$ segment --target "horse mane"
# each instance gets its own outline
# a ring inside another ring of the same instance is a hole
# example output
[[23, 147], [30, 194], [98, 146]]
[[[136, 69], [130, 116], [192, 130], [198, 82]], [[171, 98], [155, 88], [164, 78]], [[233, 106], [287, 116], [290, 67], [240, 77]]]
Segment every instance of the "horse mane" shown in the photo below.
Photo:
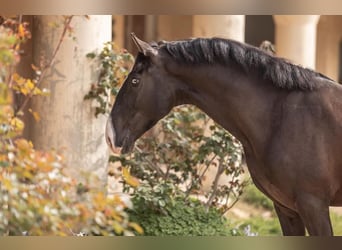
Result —
[[165, 50], [169, 55], [179, 63], [192, 64], [213, 64], [218, 63], [224, 65], [234, 64], [241, 68], [245, 73], [255, 72], [260, 75], [263, 79], [271, 81], [277, 87], [290, 90], [314, 90], [318, 86], [313, 78], [320, 77], [334, 81], [322, 74], [307, 68], [293, 64], [286, 60], [269, 54], [258, 48], [235, 41], [221, 38], [197, 38], [195, 39], [183, 40], [163, 43], [159, 48]]

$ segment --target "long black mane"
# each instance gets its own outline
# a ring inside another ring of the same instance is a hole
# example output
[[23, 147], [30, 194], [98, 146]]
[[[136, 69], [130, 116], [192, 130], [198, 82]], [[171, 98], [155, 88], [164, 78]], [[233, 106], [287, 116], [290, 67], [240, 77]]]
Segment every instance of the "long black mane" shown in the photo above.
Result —
[[295, 89], [302, 90], [313, 90], [318, 86], [313, 79], [317, 77], [322, 77], [326, 79], [332, 80], [320, 73], [291, 63], [284, 59], [273, 56], [258, 48], [235, 41], [221, 38], [195, 38], [197, 39], [184, 40], [164, 43], [160, 48], [166, 50], [178, 63], [193, 64], [213, 64], [217, 63], [225, 65], [234, 64], [243, 69], [245, 73], [255, 72], [260, 75], [263, 79], [271, 81], [277, 87], [291, 90]]

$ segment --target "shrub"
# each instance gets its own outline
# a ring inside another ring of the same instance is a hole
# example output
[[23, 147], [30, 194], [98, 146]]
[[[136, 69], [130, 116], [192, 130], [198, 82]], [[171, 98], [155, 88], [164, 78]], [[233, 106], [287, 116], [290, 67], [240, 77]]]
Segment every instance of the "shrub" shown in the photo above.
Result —
[[[87, 183], [79, 184], [65, 173], [66, 168], [61, 155], [54, 151], [43, 152], [35, 150], [33, 144], [20, 136], [25, 124], [21, 119], [23, 106], [13, 110], [13, 93], [24, 95], [26, 99], [38, 95], [43, 95], [47, 92], [39, 89], [39, 83], [47, 68], [41, 69], [34, 67], [38, 77], [33, 80], [24, 78], [15, 73], [15, 66], [20, 59], [20, 45], [28, 39], [30, 35], [26, 28], [29, 24], [20, 22], [15, 18], [6, 20], [0, 27], [0, 235], [79, 235], [83, 234], [96, 235], [131, 235], [135, 233], [142, 233], [141, 227], [130, 221], [126, 210], [131, 205], [117, 196], [107, 197], [102, 193], [90, 188]], [[72, 16], [64, 16], [64, 29], [69, 29]], [[33, 112], [31, 113], [37, 117], [40, 115]], [[88, 178], [89, 183], [95, 181]], [[63, 41], [64, 32], [60, 40]]]
[[227, 221], [215, 207], [210, 207], [208, 210], [202, 203], [196, 199], [185, 199], [182, 194], [174, 195], [173, 196], [174, 188], [171, 183], [167, 184], [159, 185], [152, 188], [149, 186], [139, 186], [136, 191], [133, 198], [133, 209], [128, 211], [131, 220], [139, 222], [143, 229], [145, 235], [150, 236], [223, 236], [232, 235], [227, 225]]

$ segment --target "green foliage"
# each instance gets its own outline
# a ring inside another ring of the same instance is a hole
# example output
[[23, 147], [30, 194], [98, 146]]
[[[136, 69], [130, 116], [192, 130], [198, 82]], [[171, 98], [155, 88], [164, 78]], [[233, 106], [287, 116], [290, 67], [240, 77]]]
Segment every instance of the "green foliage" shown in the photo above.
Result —
[[249, 184], [251, 185], [247, 185], [242, 196], [241, 195], [241, 200], [258, 208], [262, 208], [267, 210], [274, 211], [273, 202], [257, 189], [254, 184]]
[[95, 114], [96, 118], [99, 114], [104, 114], [109, 112], [110, 97], [117, 94], [119, 88], [126, 77], [133, 63], [133, 56], [124, 49], [120, 49], [115, 43], [108, 42], [104, 46], [100, 53], [98, 55], [94, 52], [88, 53], [87, 56], [91, 61], [97, 59], [100, 64], [99, 71], [100, 72], [98, 81], [92, 84], [91, 88], [87, 95], [85, 96], [85, 100], [95, 99], [98, 105], [95, 109]]
[[337, 213], [333, 211], [332, 210], [330, 214], [332, 226], [334, 230], [334, 235], [336, 235], [341, 236], [342, 234], [342, 217], [341, 213]]
[[[20, 44], [28, 39], [30, 35], [26, 28], [28, 24], [21, 23], [13, 18], [4, 22], [5, 27], [0, 24], [0, 236], [7, 235], [75, 235], [83, 234], [94, 235], [129, 235], [142, 233], [141, 227], [130, 221], [126, 210], [131, 204], [117, 196], [107, 197], [102, 193], [91, 188], [87, 183], [80, 185], [66, 173], [67, 168], [64, 163], [62, 155], [54, 151], [45, 152], [36, 150], [31, 142], [20, 137], [25, 124], [21, 119], [23, 113], [13, 111], [13, 93], [23, 94], [27, 99], [41, 93], [37, 85], [40, 80], [24, 79], [15, 72], [15, 67], [20, 58]], [[95, 179], [88, 179], [89, 183], [93, 183]], [[32, 111], [35, 116], [40, 116]]]
[[224, 236], [231, 235], [230, 229], [227, 226], [227, 221], [216, 208], [213, 207], [208, 210], [201, 202], [195, 199], [187, 199], [179, 192], [176, 196], [174, 193], [175, 188], [173, 187], [171, 183], [165, 183], [152, 188], [147, 185], [138, 187], [133, 198], [134, 209], [129, 211], [130, 218], [134, 221], [138, 221], [144, 230], [145, 235], [150, 236]]

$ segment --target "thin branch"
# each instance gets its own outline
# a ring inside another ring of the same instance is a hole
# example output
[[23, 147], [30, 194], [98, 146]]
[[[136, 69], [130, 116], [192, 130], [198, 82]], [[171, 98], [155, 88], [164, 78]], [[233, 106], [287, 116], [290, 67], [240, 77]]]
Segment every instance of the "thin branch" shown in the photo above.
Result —
[[[148, 159], [149, 158], [144, 157], [146, 162], [148, 163], [150, 167], [154, 170], [160, 175], [164, 177], [165, 175], [165, 174], [161, 169]], [[143, 151], [136, 145], [133, 147], [141, 154]]]
[[224, 214], [229, 210], [239, 201], [239, 197], [238, 196], [237, 198], [235, 194], [235, 199], [233, 203], [231, 205], [227, 206], [225, 210], [224, 210], [222, 214]]
[[218, 188], [219, 180], [221, 176], [225, 169], [222, 163], [221, 161], [218, 167], [217, 173], [214, 180], [213, 185], [213, 190], [206, 204], [206, 208], [209, 209], [209, 207], [216, 195], [217, 190]]
[[205, 174], [208, 170], [212, 163], [215, 159], [217, 157], [216, 153], [210, 160], [207, 164], [206, 167], [199, 178], [200, 179], [202, 179], [203, 178]]
[[193, 185], [194, 181], [201, 180], [202, 180], [205, 174], [208, 170], [212, 163], [216, 157], [217, 155], [215, 154], [206, 165], [206, 166], [201, 175], [197, 178], [195, 178], [195, 180], [190, 182], [187, 188], [186, 195], [184, 196], [188, 197], [190, 194], [193, 188]]

